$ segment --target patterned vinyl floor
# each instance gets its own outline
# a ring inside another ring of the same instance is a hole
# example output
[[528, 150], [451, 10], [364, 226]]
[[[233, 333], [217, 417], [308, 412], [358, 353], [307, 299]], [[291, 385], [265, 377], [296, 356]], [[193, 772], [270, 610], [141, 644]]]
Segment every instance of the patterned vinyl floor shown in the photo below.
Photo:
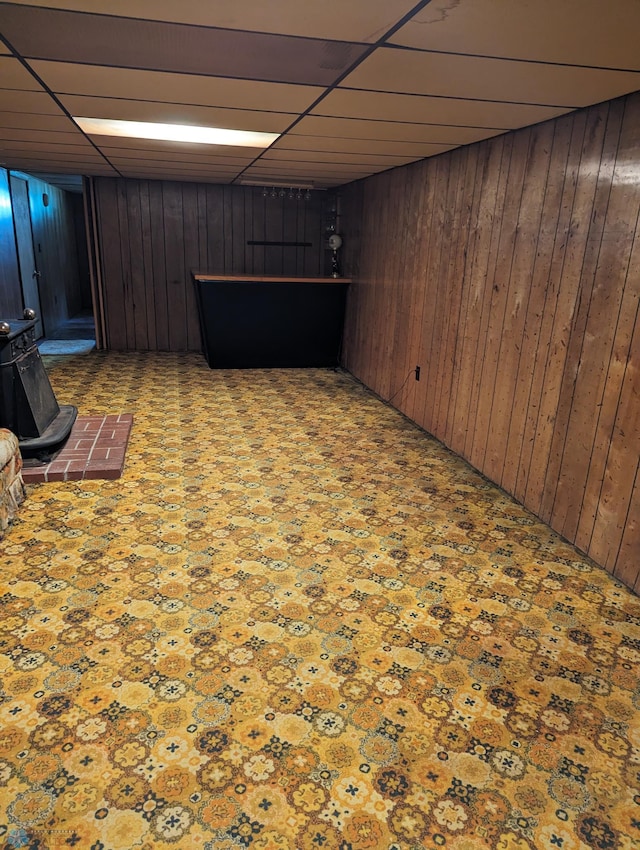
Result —
[[210, 372], [200, 355], [124, 355], [95, 353], [48, 361], [59, 402], [77, 404], [82, 414], [134, 413], [134, 424], [123, 477], [118, 481], [85, 481], [33, 486], [17, 521], [0, 545], [0, 847], [46, 850], [194, 850], [433, 850], [604, 850], [640, 847], [640, 601], [445, 449], [343, 374], [328, 370]]

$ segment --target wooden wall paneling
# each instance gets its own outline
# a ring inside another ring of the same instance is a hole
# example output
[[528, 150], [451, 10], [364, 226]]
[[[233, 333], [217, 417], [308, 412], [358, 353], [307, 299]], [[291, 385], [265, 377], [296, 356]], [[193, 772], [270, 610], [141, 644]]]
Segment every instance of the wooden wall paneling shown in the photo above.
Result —
[[207, 251], [208, 264], [206, 269], [207, 273], [225, 273], [224, 230], [223, 201], [223, 186], [208, 184], [206, 188]]
[[[105, 264], [104, 288], [107, 311], [119, 328], [109, 342], [110, 347], [170, 350], [200, 350], [200, 332], [190, 274], [193, 269], [215, 273], [297, 274], [320, 275], [324, 251], [321, 229], [322, 193], [314, 192], [310, 201], [276, 197], [263, 198], [261, 189], [236, 186], [174, 182], [117, 180], [110, 184], [109, 179], [96, 178], [96, 202], [99, 213]], [[310, 241], [311, 248], [291, 246], [247, 246], [250, 240], [281, 242]], [[120, 261], [116, 268], [114, 255], [120, 253]], [[153, 316], [148, 308], [151, 303], [155, 306]], [[146, 317], [141, 305], [146, 304]]]
[[640, 551], [640, 459], [635, 474], [635, 481], [624, 526], [624, 530], [616, 564], [613, 571], [615, 576], [634, 589], [636, 593], [640, 595], [640, 569], [638, 569], [638, 551]]
[[[265, 200], [265, 240], [269, 242], [272, 241], [281, 241], [282, 237], [283, 221], [283, 200], [277, 196], [273, 198], [270, 193]], [[281, 272], [283, 261], [283, 248], [279, 246], [265, 246], [265, 264], [264, 273], [268, 275], [276, 275]]]
[[[347, 186], [345, 190], [340, 191], [338, 201], [343, 223], [342, 227], [344, 241], [342, 253], [343, 271], [345, 275], [353, 278], [353, 283], [347, 288], [341, 355], [341, 364], [345, 369], [353, 350], [354, 321], [355, 315], [354, 304], [357, 298], [359, 267], [358, 261], [360, 252], [360, 245], [362, 222], [361, 189], [362, 183], [358, 182]], [[321, 237], [324, 241], [325, 236], [323, 221]]]
[[383, 398], [393, 397], [398, 400], [406, 389], [405, 379], [406, 375], [401, 372], [403, 358], [402, 353], [403, 342], [399, 336], [398, 327], [400, 321], [402, 296], [404, 283], [403, 277], [402, 260], [406, 247], [406, 233], [403, 227], [405, 203], [403, 205], [404, 173], [394, 174], [390, 173], [385, 175], [389, 181], [389, 193], [387, 199], [387, 225], [388, 231], [387, 244], [392, 247], [381, 257], [386, 281], [386, 298], [389, 315], [389, 320], [385, 325], [385, 332], [378, 365], [378, 381], [379, 391]]
[[[303, 200], [290, 200], [285, 197], [283, 205], [282, 232], [282, 241], [287, 242], [294, 242], [298, 241], [297, 233], [298, 211], [306, 202]], [[298, 248], [291, 246], [282, 248], [282, 273], [286, 275], [295, 275], [296, 273]]]
[[[410, 190], [406, 204], [411, 215], [408, 225], [409, 234], [405, 254], [405, 269], [408, 291], [408, 314], [406, 328], [406, 340], [404, 370], [406, 375], [419, 364], [419, 335], [417, 331], [421, 324], [425, 297], [425, 288], [422, 273], [422, 249], [426, 241], [425, 237], [427, 230], [426, 211], [431, 209], [432, 189], [426, 177], [428, 165], [427, 161], [412, 164], [406, 171]], [[420, 381], [409, 378], [409, 390], [402, 399], [402, 411], [413, 420], [416, 400], [419, 395], [423, 378], [422, 373]]]
[[161, 181], [149, 181], [150, 224], [151, 228], [150, 232], [152, 252], [152, 292], [155, 321], [155, 329], [157, 350], [164, 351], [170, 350], [170, 333], [169, 328], [171, 315], [167, 277], [166, 250], [165, 241], [166, 237], [164, 213], [164, 187]]
[[[640, 455], [640, 221], [636, 213], [635, 236], [629, 257], [615, 338], [607, 373], [604, 396], [599, 404], [598, 430], [592, 454], [586, 493], [576, 539], [582, 547], [593, 553], [593, 557], [609, 568], [615, 567], [618, 548], [622, 546], [624, 526], [621, 522], [624, 506], [632, 502], [635, 476], [634, 466]], [[629, 211], [638, 210], [638, 188], [622, 180], [618, 185], [614, 184], [612, 195], [622, 190]], [[640, 572], [639, 547], [633, 560], [636, 569]], [[615, 520], [621, 537], [612, 534], [611, 527]], [[629, 173], [622, 161], [620, 174]], [[623, 566], [626, 571], [631, 567], [630, 563]], [[635, 194], [635, 204], [630, 194]], [[628, 512], [627, 516], [630, 520], [633, 515]], [[612, 289], [617, 282], [611, 281]]]
[[362, 199], [363, 232], [367, 234], [367, 242], [361, 242], [361, 249], [358, 256], [359, 272], [355, 288], [352, 283], [354, 297], [352, 301], [356, 316], [353, 340], [353, 354], [350, 353], [349, 362], [357, 375], [370, 387], [371, 387], [369, 370], [371, 363], [369, 355], [371, 340], [373, 313], [370, 306], [374, 283], [371, 277], [372, 257], [375, 246], [369, 242], [370, 228], [380, 216], [379, 211], [375, 207], [375, 195], [377, 182], [373, 181], [363, 184]]
[[[625, 534], [625, 524], [639, 520], [636, 485], [640, 460], [640, 314], [638, 310], [637, 279], [635, 304], [629, 304], [630, 312], [635, 321], [635, 329], [624, 367], [623, 381], [618, 396], [613, 405], [615, 416], [607, 452], [604, 462], [604, 472], [598, 492], [593, 527], [586, 527], [589, 534], [587, 549], [593, 558], [633, 586], [640, 576], [640, 546], [633, 551], [628, 545], [632, 532]], [[627, 541], [623, 549], [625, 537]]]
[[[305, 220], [306, 212], [309, 202], [296, 205], [295, 212], [295, 239], [302, 242], [306, 241], [305, 228]], [[304, 276], [304, 263], [305, 249], [301, 247], [297, 247], [291, 251], [293, 259], [292, 265], [293, 269], [292, 273], [298, 276]], [[319, 241], [323, 235], [321, 231], [322, 224], [317, 231], [315, 242]], [[288, 226], [286, 232], [290, 232]]]
[[584, 266], [603, 150], [609, 105], [605, 104], [597, 108], [587, 121], [571, 220], [569, 227], [553, 334], [553, 345], [547, 368], [543, 398], [543, 408], [552, 414], [552, 426], [545, 455], [547, 462], [546, 467], [537, 464], [531, 471], [529, 489], [534, 488], [534, 512], [546, 521], [550, 521], [557, 489], [577, 373], [584, 326], [589, 294], [582, 291]]
[[130, 303], [128, 310], [131, 335], [128, 341], [129, 347], [138, 350], [145, 350], [149, 348], [145, 274], [144, 261], [142, 211], [140, 195], [140, 181], [126, 181], [123, 188], [126, 200], [128, 229], [128, 255], [125, 259], [130, 271], [131, 290]]
[[477, 424], [479, 434], [484, 444], [482, 467], [492, 480], [499, 480], [503, 466], [506, 432], [512, 411], [512, 394], [515, 377], [512, 373], [515, 349], [515, 341], [512, 334], [513, 305], [518, 284], [512, 274], [518, 229], [518, 222], [522, 211], [525, 171], [533, 132], [529, 129], [515, 137], [508, 177], [507, 194], [503, 216], [500, 227], [499, 251], [493, 285], [494, 292], [483, 373], [483, 402]]
[[459, 197], [461, 176], [463, 171], [462, 157], [467, 152], [463, 149], [457, 149], [451, 161], [445, 206], [445, 226], [441, 237], [440, 260], [437, 275], [438, 286], [437, 309], [434, 338], [432, 345], [431, 357], [435, 372], [432, 381], [425, 387], [430, 396], [431, 432], [439, 435], [442, 392], [442, 387], [451, 375], [447, 355], [452, 323], [457, 319], [455, 315], [455, 287], [451, 278], [451, 258], [458, 236], [460, 221]]
[[412, 401], [412, 407], [408, 408], [408, 413], [414, 421], [421, 425], [424, 411], [424, 389], [427, 378], [427, 363], [424, 354], [424, 326], [432, 312], [427, 313], [427, 306], [430, 301], [429, 292], [429, 280], [427, 272], [432, 244], [435, 240], [433, 223], [435, 219], [436, 203], [436, 190], [438, 163], [437, 158], [427, 160], [413, 167], [421, 169], [422, 196], [421, 194], [422, 214], [418, 232], [419, 245], [415, 265], [415, 272], [417, 283], [415, 293], [413, 319], [411, 327], [412, 349], [416, 366], [420, 366], [420, 381], [416, 383]]
[[84, 225], [87, 242], [87, 254], [91, 304], [95, 327], [96, 349], [101, 350], [104, 345], [104, 313], [102, 297], [101, 277], [98, 270], [97, 253], [99, 244], [96, 239], [94, 217], [94, 190], [91, 178], [85, 176], [82, 180], [83, 187], [82, 198]]
[[231, 210], [232, 258], [230, 272], [240, 274], [245, 273], [247, 249], [245, 231], [245, 218], [244, 201], [247, 193], [244, 187], [236, 186], [232, 186], [228, 188]]
[[421, 180], [422, 172], [420, 168], [414, 167], [398, 172], [404, 176], [402, 205], [403, 217], [402, 228], [403, 242], [401, 248], [401, 272], [402, 288], [395, 329], [396, 341], [394, 345], [398, 350], [396, 380], [400, 377], [402, 382], [406, 381], [403, 389], [396, 398], [397, 407], [406, 414], [412, 407], [418, 383], [415, 379], [415, 369], [416, 365], [412, 335], [410, 330], [417, 312], [416, 307], [419, 297], [417, 290], [422, 284], [415, 272], [415, 266], [420, 240], [420, 212], [425, 188]]
[[376, 193], [378, 182], [366, 184], [363, 194], [363, 207], [364, 221], [363, 228], [367, 235], [367, 247], [362, 250], [359, 258], [360, 268], [358, 287], [358, 299], [356, 307], [358, 314], [358, 322], [356, 340], [356, 356], [354, 360], [354, 367], [359, 371], [355, 373], [361, 377], [368, 386], [372, 386], [369, 372], [371, 363], [371, 340], [376, 331], [374, 324], [375, 317], [371, 308], [372, 298], [376, 283], [374, 257], [376, 248], [375, 231], [375, 224], [379, 219]]
[[468, 278], [464, 284], [466, 297], [464, 307], [460, 334], [461, 340], [459, 357], [456, 363], [457, 380], [451, 419], [453, 424], [450, 436], [450, 445], [460, 454], [464, 456], [469, 427], [473, 372], [471, 367], [476, 358], [482, 313], [482, 295], [484, 291], [491, 232], [490, 221], [494, 210], [498, 183], [495, 177], [498, 173], [502, 144], [482, 144], [477, 146], [479, 157], [476, 173], [476, 188], [474, 198], [475, 209], [472, 213], [470, 240], [465, 252], [468, 256]]
[[448, 169], [445, 162], [439, 163], [439, 178], [437, 182], [437, 205], [434, 238], [432, 242], [429, 289], [433, 294], [432, 302], [427, 305], [428, 320], [424, 327], [429, 327], [430, 343], [427, 354], [426, 380], [422, 388], [424, 401], [423, 412], [423, 425], [430, 433], [435, 434], [437, 418], [436, 404], [443, 347], [443, 336], [448, 314], [447, 292], [448, 284], [446, 273], [448, 269], [450, 247], [455, 217], [455, 209], [459, 163], [459, 155], [451, 159]]
[[[484, 468], [493, 470], [496, 479], [507, 492], [513, 493], [517, 476], [519, 457], [519, 450], [509, 451], [509, 437], [515, 435], [517, 441], [523, 433], [526, 416], [526, 406], [518, 391], [522, 386], [530, 385], [531, 370], [534, 362], [528, 347], [525, 353], [525, 329], [528, 324], [538, 327], [544, 293], [533, 289], [533, 279], [538, 251], [543, 208], [545, 203], [554, 125], [547, 123], [532, 129], [524, 176], [522, 194], [517, 222], [512, 260], [509, 274], [510, 284], [502, 338], [499, 353], [499, 365], [494, 402], [497, 414], [492, 428], [493, 464]], [[529, 373], [523, 385], [522, 365]]]
[[[244, 229], [246, 242], [255, 238], [254, 208], [253, 210], [255, 191], [250, 187], [248, 187], [244, 198]], [[255, 258], [256, 248], [248, 245], [245, 246], [245, 273], [250, 274], [254, 274], [256, 269]]]
[[384, 195], [381, 202], [384, 206], [383, 238], [381, 248], [377, 253], [377, 260], [380, 278], [382, 285], [377, 289], [375, 296], [379, 303], [377, 310], [384, 309], [387, 313], [387, 320], [382, 327], [378, 326], [376, 356], [374, 367], [377, 392], [385, 399], [398, 390], [399, 386], [391, 387], [391, 351], [397, 306], [396, 301], [395, 261], [397, 257], [397, 220], [399, 200], [396, 183], [389, 174], [384, 173]]
[[169, 310], [169, 351], [185, 351], [188, 346], [188, 325], [186, 305], [186, 279], [189, 271], [185, 268], [184, 247], [184, 221], [183, 184], [171, 181], [163, 181], [163, 202], [166, 260], [167, 298]]
[[[523, 342], [517, 379], [514, 410], [524, 410], [524, 418], [519, 431], [510, 428], [506, 454], [517, 458], [514, 479], [511, 468], [505, 469], [504, 486], [523, 502], [538, 424], [540, 403], [545, 377], [545, 372], [559, 286], [559, 276], [554, 273], [554, 257], [563, 254], [566, 242], [565, 235], [571, 213], [578, 157], [571, 158], [571, 144], [575, 134], [575, 116], [571, 115], [553, 124], [553, 133], [544, 201], [532, 275], [529, 308], [525, 322]], [[581, 139], [584, 132], [584, 117], [583, 124]], [[565, 201], [570, 197], [571, 203]]]
[[199, 269], [200, 253], [200, 245], [198, 219], [198, 185], [193, 183], [184, 183], [182, 187], [184, 239], [184, 266], [185, 274], [184, 281], [187, 337], [187, 350], [199, 350], [201, 346], [200, 324], [196, 299], [195, 288], [191, 279], [191, 270]]
[[433, 361], [433, 340], [439, 319], [438, 290], [437, 285], [446, 210], [446, 198], [448, 183], [447, 161], [437, 156], [430, 178], [434, 181], [434, 198], [425, 259], [424, 276], [426, 290], [424, 308], [420, 330], [419, 365], [421, 365], [421, 383], [419, 400], [416, 406], [417, 422], [428, 431], [431, 427], [431, 409], [427, 406], [431, 395], [430, 389], [435, 379], [435, 365]]
[[[565, 175], [558, 228], [554, 244], [550, 273], [551, 299], [548, 303], [541, 334], [542, 342], [547, 341], [546, 351], [542, 350], [539, 384], [532, 387], [533, 400], [527, 425], [531, 450], [530, 461], [521, 474], [520, 492], [524, 503], [530, 506], [534, 513], [540, 514], [559, 402], [572, 318], [579, 291], [579, 280], [585, 241], [585, 231], [588, 226], [588, 210], [592, 204], [594, 187], [589, 178], [589, 168], [582, 164], [592, 156], [600, 157], [603, 132], [586, 134], [587, 116], [585, 111], [562, 120], [572, 120], [571, 142]], [[602, 131], [605, 124], [596, 122]]]
[[514, 157], [514, 146], [519, 153], [528, 148], [528, 137], [524, 139], [518, 135], [506, 137], [499, 172], [498, 204], [492, 222], [492, 234], [483, 315], [487, 324], [482, 326], [479, 341], [480, 360], [476, 365], [476, 378], [478, 389], [475, 405], [475, 415], [472, 433], [472, 447], [470, 457], [472, 464], [483, 470], [490, 433], [490, 421], [498, 360], [498, 350], [501, 333], [501, 324], [505, 309], [508, 281], [503, 278], [510, 263], [516, 217], [519, 206], [521, 185], [517, 180], [518, 166], [511, 172], [511, 164]]
[[[309, 202], [296, 205], [295, 212], [295, 225], [294, 232], [296, 241], [306, 242], [305, 227], [305, 220], [306, 212]], [[293, 269], [292, 273], [298, 276], [304, 276], [304, 263], [305, 249], [302, 247], [297, 247], [291, 251], [293, 259], [292, 265]], [[321, 224], [316, 235], [315, 241], [317, 242], [321, 239], [323, 235], [321, 231], [322, 225]], [[288, 227], [286, 232], [290, 232]]]
[[[252, 226], [253, 230], [251, 239], [257, 241], [264, 241], [267, 237], [266, 224], [267, 220], [266, 205], [267, 198], [263, 196], [259, 189], [252, 190]], [[265, 271], [267, 267], [267, 249], [263, 246], [253, 246], [253, 263], [254, 273], [260, 273]]]
[[[640, 195], [637, 185], [627, 179], [634, 170], [637, 162], [638, 123], [625, 121], [622, 128], [594, 283], [590, 319], [585, 330], [588, 343], [592, 333], [596, 335], [597, 348], [593, 353], [596, 371], [592, 367], [588, 380], [594, 386], [596, 414], [593, 418], [593, 438], [583, 500], [579, 514], [572, 518], [571, 537], [584, 550], [592, 548], [592, 535], [597, 511], [605, 512], [609, 500], [604, 497], [605, 480], [610, 473], [607, 457], [620, 455], [618, 430], [614, 427], [618, 416], [622, 389], [628, 366], [632, 338], [637, 319], [640, 296], [640, 241], [638, 234]], [[624, 443], [632, 441], [634, 422], [623, 420], [618, 427], [625, 434]], [[609, 529], [607, 544], [617, 550], [619, 541], [614, 541]], [[629, 469], [617, 470], [615, 478], [626, 475]], [[620, 498], [624, 487], [616, 488], [615, 498]], [[601, 562], [609, 565], [610, 557], [601, 555]], [[594, 378], [599, 374], [600, 379], [596, 388]], [[640, 418], [640, 405], [635, 416]], [[565, 528], [569, 531], [570, 527], [565, 520]]]
[[471, 186], [467, 183], [468, 214], [465, 232], [465, 241], [462, 250], [457, 252], [458, 264], [455, 274], [460, 276], [461, 293], [457, 335], [454, 353], [450, 394], [447, 405], [447, 422], [444, 442], [460, 454], [464, 447], [464, 437], [467, 427], [469, 385], [467, 379], [469, 375], [469, 342], [473, 337], [473, 327], [477, 328], [477, 316], [470, 308], [473, 292], [473, 278], [480, 232], [480, 216], [489, 145], [474, 145], [468, 149], [470, 153], [467, 181], [472, 180]]
[[23, 302], [13, 221], [9, 188], [9, 175], [6, 169], [0, 167], [0, 319], [20, 318], [24, 307]]
[[363, 243], [359, 258], [359, 277], [354, 292], [358, 293], [355, 305], [357, 320], [354, 338], [354, 355], [352, 360], [356, 375], [361, 376], [363, 381], [371, 387], [369, 370], [371, 362], [370, 353], [372, 333], [376, 333], [372, 323], [375, 318], [371, 309], [371, 297], [375, 288], [374, 265], [375, 241], [372, 230], [379, 219], [376, 203], [376, 194], [377, 182], [369, 182], [364, 184], [362, 203], [363, 217], [363, 230], [367, 236], [366, 250]]
[[318, 191], [311, 191], [311, 201], [305, 203], [298, 219], [298, 240], [305, 242], [311, 242], [313, 247], [298, 249], [302, 252], [300, 258], [302, 272], [302, 276], [313, 276], [325, 274], [324, 263], [325, 253], [327, 253], [327, 235], [323, 229], [325, 221], [324, 212], [324, 206], [327, 202], [326, 193]]
[[347, 291], [342, 356], [342, 364], [352, 372], [357, 371], [354, 360], [362, 349], [358, 346], [359, 334], [359, 326], [362, 316], [362, 311], [358, 309], [362, 291], [361, 274], [361, 247], [364, 218], [363, 201], [365, 184], [362, 180], [349, 186], [340, 194], [340, 201], [344, 226], [343, 230], [345, 239], [343, 257], [345, 275], [354, 279]]
[[457, 365], [458, 348], [462, 333], [463, 305], [467, 290], [466, 282], [467, 274], [467, 250], [459, 250], [461, 244], [470, 245], [470, 226], [476, 183], [476, 170], [478, 155], [478, 147], [465, 147], [460, 150], [460, 164], [455, 211], [455, 222], [450, 245], [447, 274], [449, 295], [446, 316], [445, 346], [443, 346], [440, 385], [437, 401], [437, 413], [436, 426], [437, 432], [445, 442], [449, 442], [452, 425], [450, 418], [450, 409], [455, 406], [454, 397], [457, 391], [457, 383], [459, 372]]
[[[395, 367], [391, 385], [398, 388], [392, 391], [397, 393], [398, 409], [405, 410], [408, 399], [415, 393], [415, 364], [408, 361], [411, 342], [406, 329], [410, 328], [414, 298], [412, 272], [412, 261], [417, 243], [415, 212], [418, 205], [415, 188], [411, 179], [411, 172], [405, 169], [390, 175], [400, 187], [399, 201], [400, 209], [398, 217], [398, 240], [399, 252], [397, 270], [397, 305], [392, 358]], [[397, 177], [402, 177], [402, 182], [397, 181]]]
[[[393, 403], [477, 466], [630, 586], [640, 590], [640, 494], [640, 198], [635, 177], [640, 109], [640, 95], [632, 95], [395, 171], [373, 177], [343, 191], [345, 207], [353, 215], [362, 207], [361, 222], [347, 227], [357, 233], [358, 255], [349, 259], [360, 273], [350, 295], [345, 331], [345, 365], [377, 393], [414, 368], [415, 351], [423, 371], [413, 393], [400, 393]], [[393, 211], [397, 189], [402, 196], [401, 211]]]
[[[73, 207], [68, 193], [37, 178], [28, 176], [29, 198], [36, 262], [41, 275], [39, 288], [41, 307], [47, 333], [54, 331], [68, 319], [82, 310], [82, 290], [80, 280], [78, 252], [76, 238]], [[48, 195], [48, 205], [44, 206], [44, 194]]]
[[225, 271], [229, 272], [233, 269], [234, 249], [234, 240], [233, 227], [234, 223], [233, 210], [233, 202], [232, 187], [228, 186], [223, 186], [221, 191], [223, 210], [223, 249], [224, 267]]
[[376, 309], [376, 301], [384, 299], [384, 280], [378, 262], [378, 254], [382, 237], [382, 232], [386, 225], [386, 209], [383, 178], [373, 184], [366, 202], [375, 213], [372, 243], [368, 244], [365, 266], [364, 283], [365, 281], [364, 300], [366, 322], [362, 326], [364, 338], [364, 359], [368, 385], [378, 393], [379, 389], [376, 381], [375, 368], [377, 361], [377, 353], [380, 343], [379, 315]]
[[[477, 168], [480, 148], [471, 146], [461, 149], [463, 156], [459, 181], [457, 206], [457, 232], [451, 242], [449, 265], [450, 290], [452, 294], [451, 306], [452, 312], [447, 333], [446, 368], [446, 378], [442, 384], [437, 427], [443, 441], [448, 442], [453, 425], [451, 413], [455, 406], [455, 399], [459, 377], [459, 350], [463, 332], [463, 326], [466, 316], [466, 300], [468, 293], [469, 252], [468, 247], [472, 241], [472, 215], [477, 212], [476, 198], [477, 190]], [[464, 251], [458, 250], [461, 244], [467, 246]]]
[[[621, 128], [623, 109], [622, 101], [612, 102], [608, 110], [598, 173], [591, 178], [595, 184], [595, 193], [589, 211], [590, 219], [580, 276], [580, 296], [572, 325], [561, 391], [561, 403], [556, 421], [550, 468], [554, 477], [548, 476], [542, 511], [543, 518], [550, 522], [565, 535], [565, 527], [574, 529], [581, 508], [588, 468], [588, 446], [592, 445], [595, 419], [592, 394], [600, 380], [602, 350], [596, 340], [592, 346], [585, 335], [588, 326], [594, 279], [597, 267]], [[597, 371], [590, 375], [592, 366]]]
[[365, 225], [368, 237], [366, 249], [360, 254], [362, 284], [359, 288], [359, 299], [357, 307], [361, 317], [357, 343], [360, 356], [355, 365], [359, 369], [357, 373], [368, 386], [377, 391], [372, 370], [375, 349], [374, 344], [378, 334], [374, 297], [378, 289], [377, 253], [379, 249], [379, 232], [383, 218], [382, 198], [379, 194], [381, 179], [368, 184], [365, 194], [364, 203]]
[[154, 299], [155, 293], [154, 264], [150, 196], [150, 181], [140, 181], [138, 183], [140, 201], [140, 209], [142, 244], [143, 281], [144, 289], [141, 295], [142, 309], [145, 315], [147, 344], [150, 350], [157, 350], [156, 320]]
[[118, 207], [117, 180], [112, 177], [96, 181], [96, 199], [98, 203], [98, 218], [101, 247], [101, 270], [105, 288], [105, 309], [106, 339], [107, 347], [116, 350], [127, 350], [127, 338], [125, 316], [126, 305], [124, 292], [122, 256], [121, 247], [126, 234], [121, 239], [121, 220]]
[[208, 246], [208, 230], [207, 207], [207, 193], [205, 184], [196, 184], [197, 190], [197, 200], [196, 198], [197, 210], [198, 246], [198, 258], [196, 272], [209, 269]]
[[118, 245], [121, 256], [121, 291], [123, 302], [123, 328], [126, 350], [135, 350], [135, 330], [134, 303], [132, 285], [131, 247], [131, 235], [133, 222], [130, 220], [127, 193], [127, 186], [124, 181], [116, 181], [116, 199], [118, 219], [120, 224], [120, 239]]
[[489, 158], [486, 188], [487, 203], [482, 212], [480, 222], [483, 233], [479, 240], [472, 280], [474, 292], [472, 307], [476, 316], [475, 327], [472, 335], [470, 349], [473, 355], [468, 365], [470, 387], [463, 456], [472, 462], [476, 423], [481, 397], [482, 374], [493, 293], [493, 279], [497, 260], [500, 231], [499, 227], [505, 202], [508, 170], [513, 141], [511, 136], [501, 136], [489, 145], [492, 151]]

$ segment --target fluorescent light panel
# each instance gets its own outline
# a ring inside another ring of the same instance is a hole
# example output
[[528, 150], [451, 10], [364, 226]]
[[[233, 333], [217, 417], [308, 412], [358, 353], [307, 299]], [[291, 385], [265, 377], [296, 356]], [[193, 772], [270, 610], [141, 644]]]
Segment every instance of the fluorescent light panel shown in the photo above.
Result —
[[303, 189], [310, 190], [315, 188], [314, 183], [313, 182], [301, 183], [293, 181], [285, 181], [276, 179], [272, 180], [264, 180], [249, 178], [243, 178], [238, 181], [242, 185], [271, 188], [280, 188]]
[[208, 127], [191, 125], [158, 123], [81, 117], [75, 117], [73, 119], [84, 132], [90, 135], [100, 135], [202, 144], [266, 148], [279, 138], [279, 134]]

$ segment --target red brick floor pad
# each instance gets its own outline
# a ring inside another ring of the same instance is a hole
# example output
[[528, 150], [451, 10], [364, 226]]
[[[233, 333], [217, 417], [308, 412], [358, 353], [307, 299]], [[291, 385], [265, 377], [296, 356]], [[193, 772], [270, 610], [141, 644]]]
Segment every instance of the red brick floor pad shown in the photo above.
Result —
[[24, 466], [23, 471], [23, 479], [27, 484], [45, 482], [90, 479], [118, 479], [122, 473], [129, 436], [133, 422], [133, 416], [129, 414], [113, 414], [105, 416], [79, 416], [74, 424], [68, 439], [62, 450], [48, 463], [35, 466]]

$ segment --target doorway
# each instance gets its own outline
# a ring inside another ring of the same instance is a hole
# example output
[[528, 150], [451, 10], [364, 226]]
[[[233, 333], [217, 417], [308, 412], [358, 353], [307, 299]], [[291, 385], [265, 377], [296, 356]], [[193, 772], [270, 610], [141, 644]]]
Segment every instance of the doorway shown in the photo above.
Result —
[[40, 348], [47, 346], [55, 348], [53, 354], [80, 341], [89, 349], [95, 344], [93, 297], [85, 211], [84, 182], [81, 176], [20, 172], [10, 172], [10, 184], [23, 304], [34, 309], [38, 318], [36, 332]]
[[29, 201], [29, 190], [28, 181], [11, 173], [10, 178], [10, 187], [15, 229], [21, 286], [24, 307], [33, 309], [37, 316], [35, 328], [37, 340], [44, 336], [44, 329], [39, 288], [39, 282], [41, 274], [37, 266]]

